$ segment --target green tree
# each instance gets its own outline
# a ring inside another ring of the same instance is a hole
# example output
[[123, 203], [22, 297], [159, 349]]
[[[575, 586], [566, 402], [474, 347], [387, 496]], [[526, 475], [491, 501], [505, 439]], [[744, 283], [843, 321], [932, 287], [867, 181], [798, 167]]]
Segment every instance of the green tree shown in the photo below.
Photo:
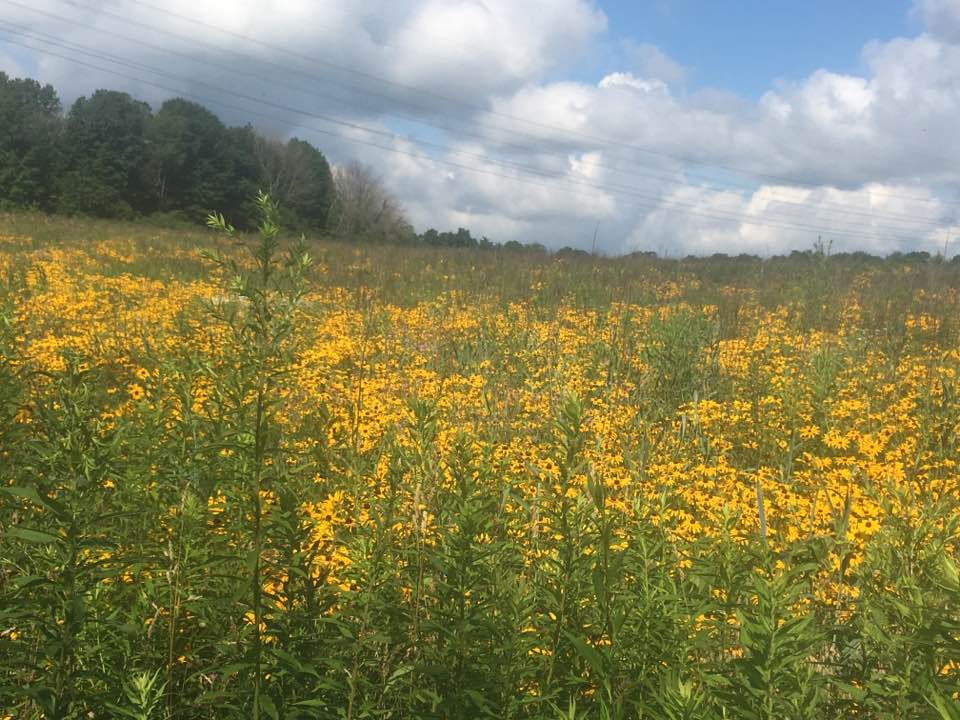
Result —
[[204, 218], [214, 209], [222, 209], [233, 217], [245, 218], [248, 214], [244, 210], [251, 186], [256, 180], [256, 166], [252, 153], [252, 132], [246, 128], [227, 129], [215, 114], [198, 104], [181, 98], [175, 98], [165, 102], [150, 122], [147, 134], [149, 150], [144, 172], [152, 191], [152, 208], [162, 211], [179, 211], [195, 221]]
[[419, 237], [422, 242], [430, 246], [469, 248], [481, 246], [481, 243], [471, 235], [470, 231], [464, 228], [458, 228], [456, 232], [449, 231], [445, 232], [440, 232], [434, 229], [429, 229]]
[[226, 153], [231, 163], [232, 181], [226, 188], [227, 207], [231, 209], [238, 225], [246, 229], [259, 229], [262, 213], [255, 200], [260, 193], [263, 186], [256, 159], [255, 148], [258, 135], [253, 127], [248, 124], [243, 126], [227, 128], [228, 143], [226, 147]]
[[113, 217], [126, 217], [144, 208], [145, 190], [140, 176], [145, 155], [145, 129], [151, 114], [150, 106], [122, 92], [98, 90], [90, 98], [82, 97], [75, 102], [68, 116], [64, 139], [65, 166], [59, 182], [59, 205], [61, 210]]
[[334, 197], [334, 182], [330, 167], [324, 155], [308, 142], [294, 138], [285, 143], [278, 140], [256, 135], [254, 149], [259, 171], [261, 187], [280, 203], [284, 211], [290, 215], [287, 225], [301, 226], [303, 230], [318, 230], [326, 227]]
[[34, 206], [46, 209], [51, 205], [59, 147], [59, 136], [62, 128], [61, 117], [61, 104], [53, 87], [49, 85], [42, 86], [33, 79], [12, 79], [0, 71], [0, 206]]

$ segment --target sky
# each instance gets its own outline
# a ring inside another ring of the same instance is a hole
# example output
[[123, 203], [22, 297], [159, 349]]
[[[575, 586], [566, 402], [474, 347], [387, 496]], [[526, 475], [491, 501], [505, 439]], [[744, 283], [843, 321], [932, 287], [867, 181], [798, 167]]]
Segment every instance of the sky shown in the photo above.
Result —
[[694, 88], [722, 88], [754, 101], [779, 81], [797, 81], [823, 67], [839, 73], [856, 73], [865, 71], [860, 49], [869, 41], [891, 39], [918, 30], [910, 17], [910, 2], [886, 0], [807, 0], [797, 3], [744, 0], [723, 3], [698, 0], [664, 0], [645, 2], [617, 0], [602, 5], [611, 35], [624, 41], [655, 45], [670, 57], [678, 58], [687, 69], [687, 85]]
[[356, 160], [370, 165], [402, 203], [417, 230], [468, 228], [477, 236], [597, 250], [610, 255], [652, 250], [667, 256], [750, 253], [764, 256], [811, 248], [821, 240], [837, 251], [957, 253], [960, 238], [960, 0], [808, 0], [804, 3], [690, 0], [366, 0], [0, 0], [0, 70], [55, 85], [65, 106], [101, 87], [126, 91], [156, 106], [175, 94], [198, 100], [231, 124], [252, 123], [271, 136], [309, 139], [337, 166]]

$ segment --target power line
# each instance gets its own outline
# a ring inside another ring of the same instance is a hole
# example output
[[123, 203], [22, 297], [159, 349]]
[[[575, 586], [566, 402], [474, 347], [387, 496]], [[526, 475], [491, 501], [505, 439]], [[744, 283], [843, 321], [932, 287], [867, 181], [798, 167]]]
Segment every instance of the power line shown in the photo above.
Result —
[[[436, 107], [402, 97], [372, 90], [368, 87], [328, 77], [321, 77], [297, 67], [280, 64], [264, 58], [255, 58], [259, 63], [301, 76], [321, 84], [333, 84], [352, 92], [367, 95], [421, 110], [431, 114], [436, 113]], [[246, 60], [255, 59], [250, 56], [199, 38], [187, 38], [171, 31], [141, 22], [104, 10], [99, 10], [100, 14], [114, 19], [120, 22], [152, 32], [159, 33], [172, 38], [197, 44]], [[148, 47], [158, 47], [153, 45], [87, 24], [74, 19], [51, 13], [11, 0], [0, 0], [28, 11], [75, 25], [83, 28]], [[462, 129], [458, 130], [415, 116], [401, 114], [391, 111], [382, 114], [393, 115], [445, 131], [471, 135]], [[514, 134], [542, 142], [542, 136], [507, 128], [491, 126], [491, 130]], [[486, 135], [472, 133], [472, 136], [509, 147], [520, 147]], [[266, 82], [294, 87], [300, 91], [309, 92], [297, 86], [291, 86], [285, 81], [265, 78]], [[615, 172], [629, 174], [625, 171], [594, 161], [592, 165], [609, 169]], [[645, 176], [672, 181], [672, 176], [649, 174]], [[63, 0], [68, 4], [83, 9], [94, 9], [69, 0]], [[243, 74], [236, 70], [215, 65], [235, 74]], [[173, 51], [176, 55], [183, 56], [187, 54]], [[195, 62], [213, 63], [191, 59]]]
[[[425, 143], [438, 148], [557, 181], [649, 201], [637, 206], [663, 210], [686, 209], [704, 217], [793, 230], [808, 231], [826, 234], [827, 230], [821, 227], [797, 224], [787, 217], [788, 223], [776, 223], [768, 221], [750, 220], [748, 215], [721, 210], [706, 214], [697, 205], [680, 201], [665, 201], [661, 198], [617, 186], [600, 185], [542, 171], [515, 163], [509, 163], [484, 156], [451, 149], [434, 143]], [[171, 79], [202, 84], [218, 92], [232, 95], [244, 100], [298, 114], [395, 140], [402, 141], [406, 139], [389, 132], [373, 129], [354, 123], [350, 123], [300, 109], [274, 103], [153, 68], [144, 64], [125, 60], [72, 43], [79, 49], [71, 48], [60, 42], [40, 39], [39, 42], [50, 44], [136, 70], [142, 70]], [[523, 178], [495, 173], [421, 154], [404, 151], [407, 155], [424, 158], [470, 171], [526, 182]], [[207, 102], [213, 102], [241, 112], [252, 113], [248, 108], [241, 108], [147, 81], [139, 76], [120, 75], [129, 79], [155, 85], [171, 92], [191, 95]], [[891, 236], [873, 232], [844, 231], [829, 233], [838, 236], [856, 237], [874, 239], [902, 239], [904, 236]], [[354, 142], [392, 151], [396, 149], [354, 139], [340, 134], [280, 121], [295, 127], [322, 132]], [[76, 59], [47, 51], [48, 54], [72, 61]], [[275, 117], [258, 113], [263, 117], [276, 121]], [[551, 188], [555, 186], [540, 183], [531, 183]], [[91, 66], [107, 72], [113, 71], [97, 66]]]
[[[255, 37], [229, 30], [201, 20], [177, 13], [142, 0], [128, 0], [132, 3], [178, 20], [207, 28], [228, 36], [307, 62], [321, 65], [339, 72], [434, 99], [446, 103], [546, 130], [563, 133], [610, 147], [619, 147], [668, 159], [685, 164], [716, 168], [744, 175], [794, 186], [803, 185], [790, 178], [757, 171], [742, 167], [698, 160], [639, 145], [604, 138], [580, 131], [513, 115], [427, 89], [389, 79], [372, 73], [348, 67], [320, 57], [305, 54], [263, 41]], [[153, 31], [171, 35], [169, 32], [75, 0], [60, 0], [60, 2], [115, 18], [119, 21], [140, 26]], [[941, 201], [878, 191], [873, 192], [878, 196], [927, 203], [941, 203]], [[960, 203], [945, 203], [959, 206]]]
[[[502, 160], [485, 155], [457, 149], [440, 144], [421, 140], [419, 144], [443, 151], [549, 179], [627, 195], [656, 202], [661, 197], [639, 192], [632, 188], [619, 185], [592, 183], [511, 161]], [[248, 101], [280, 108], [287, 111], [305, 115], [312, 118], [394, 140], [406, 140], [393, 133], [338, 119], [322, 114], [267, 102], [262, 99], [224, 89], [219, 86], [199, 80], [190, 80], [194, 84], [201, 85], [217, 92], [232, 94]], [[180, 81], [184, 78], [136, 61], [131, 61], [111, 54], [93, 50], [77, 43], [65, 43], [55, 39], [38, 40], [42, 42], [131, 68], [144, 70], [153, 74]], [[30, 36], [46, 35], [47, 39], [55, 36], [25, 30], [20, 26], [0, 20], [0, 24], [18, 28], [18, 34]], [[795, 218], [788, 216], [780, 217], [789, 222], [799, 222]], [[915, 220], [911, 223], [916, 227], [927, 224]], [[891, 228], [891, 230], [905, 230], [908, 228]], [[779, 216], [771, 213], [775, 219]], [[796, 204], [801, 207], [808, 206]]]
[[[111, 31], [104, 30], [70, 18], [29, 7], [13, 0], [1, 0], [7, 3], [54, 19], [66, 22], [112, 37], [182, 57], [194, 63], [203, 64], [243, 77], [252, 77], [271, 84], [284, 86], [302, 92], [316, 93], [301, 86], [293, 85], [285, 81], [248, 72], [242, 72], [230, 67], [209, 61], [197, 59], [186, 54], [154, 45]], [[823, 200], [816, 205], [817, 211], [842, 217], [853, 216], [898, 223], [907, 223], [910, 228], [891, 228], [905, 230], [919, 227], [940, 228], [944, 226], [943, 222], [920, 216], [916, 217], [864, 211]], [[708, 189], [720, 192], [730, 192], [729, 188], [707, 184], [695, 185], [681, 182], [663, 174], [631, 172], [594, 162], [585, 164], [606, 168], [623, 175], [649, 178], [681, 188]], [[470, 156], [507, 167], [515, 167], [531, 173], [548, 177], [554, 176], [541, 170], [479, 154], [455, 150], [426, 141], [420, 143], [430, 145], [466, 156]], [[419, 118], [391, 113], [383, 113], [399, 116], [432, 127], [454, 133], [458, 133], [490, 141], [489, 136], [426, 121]], [[517, 143], [500, 143], [525, 152], [535, 152], [560, 158], [568, 162], [568, 157], [544, 148], [531, 148]], [[106, 15], [116, 17], [125, 22], [183, 40], [184, 38], [168, 31], [102, 11]], [[774, 198], [774, 205], [809, 209], [806, 203]], [[625, 192], [633, 192], [629, 187], [607, 184], [604, 189], [616, 188]], [[165, 74], [148, 66], [131, 61], [149, 72]], [[311, 113], [311, 116], [330, 122], [339, 122], [329, 117]], [[223, 89], [195, 79], [193, 82], [206, 85], [218, 91]], [[781, 214], [783, 218], [792, 221], [798, 220], [793, 215]], [[297, 70], [265, 61], [268, 64], [287, 70]], [[370, 129], [354, 124], [348, 126], [367, 131]], [[23, 26], [7, 23], [6, 24], [24, 31]], [[227, 50], [231, 53], [245, 59], [250, 57]], [[31, 29], [34, 34], [55, 37]], [[393, 96], [377, 95], [392, 100], [397, 100]], [[333, 96], [337, 101], [347, 103], [345, 99]], [[219, 46], [204, 43], [214, 48], [223, 51]], [[302, 73], [316, 80], [321, 80], [307, 73]], [[64, 0], [75, 6], [75, 2]], [[111, 57], [103, 57], [109, 61]]]
[[[141, 76], [131, 75], [90, 63], [65, 55], [3, 37], [3, 41], [63, 59], [81, 66], [94, 69], [158, 88], [185, 97], [191, 97], [203, 103], [211, 103], [233, 110], [261, 117], [296, 128], [343, 139], [348, 142], [437, 163], [476, 173], [567, 192], [578, 192], [553, 184], [544, 183], [513, 175], [508, 175], [411, 151], [361, 140], [337, 132], [291, 122], [285, 119], [253, 111], [248, 108], [230, 104], [149, 80]], [[742, 224], [768, 227], [857, 239], [906, 239], [907, 236], [890, 236], [852, 231], [832, 232], [822, 227], [771, 222], [760, 219], [754, 219], [742, 214], [723, 211], [703, 212], [698, 206], [677, 201], [665, 201], [640, 195], [653, 202], [636, 202], [637, 207], [653, 210], [673, 211], [681, 214], [726, 222], [738, 222]], [[225, 90], [221, 92], [279, 109], [307, 115], [312, 115], [307, 112]], [[624, 191], [579, 182], [575, 184], [624, 195]], [[107, 59], [108, 62], [137, 69], [137, 64]], [[562, 177], [554, 177], [560, 185], [567, 181]], [[404, 141], [398, 136], [384, 133], [394, 139]], [[190, 82], [189, 78], [178, 78]]]
[[[454, 167], [475, 173], [497, 177], [556, 190], [557, 186], [529, 180], [515, 175], [507, 175], [422, 154], [356, 139], [343, 134], [320, 129], [313, 126], [306, 126], [213, 99], [147, 80], [139, 76], [129, 75], [78, 60], [71, 57], [14, 41], [5, 41], [72, 62], [181, 95], [261, 117], [293, 127], [339, 138], [351, 143], [358, 144]], [[654, 202], [636, 202], [637, 207], [653, 210], [673, 211], [683, 214], [728, 222], [735, 221], [743, 224], [812, 232], [840, 237], [875, 239], [905, 239], [907, 236], [892, 236], [852, 231], [833, 232], [821, 227], [779, 223], [754, 219], [742, 214], [724, 211], [704, 212], [696, 205], [674, 201], [667, 201], [621, 190], [580, 182], [559, 176], [550, 176], [561, 183], [568, 182], [621, 195], [626, 194], [648, 198]], [[253, 101], [282, 109], [286, 108], [254, 98], [246, 98]], [[134, 64], [107, 59], [110, 62], [136, 68]], [[385, 134], [399, 140], [404, 140], [397, 135]], [[291, 109], [302, 114], [310, 114], [299, 110]], [[559, 187], [561, 191], [574, 192]], [[220, 90], [229, 94], [238, 94]]]

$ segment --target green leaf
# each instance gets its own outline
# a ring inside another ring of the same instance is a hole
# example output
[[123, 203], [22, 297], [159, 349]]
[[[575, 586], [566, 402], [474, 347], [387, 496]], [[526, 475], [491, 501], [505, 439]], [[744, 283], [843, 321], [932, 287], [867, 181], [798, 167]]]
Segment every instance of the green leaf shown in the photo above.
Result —
[[21, 539], [29, 542], [45, 544], [49, 544], [59, 542], [60, 538], [56, 535], [43, 531], [35, 530], [27, 528], [17, 527], [12, 527], [7, 532], [7, 536]]
[[389, 687], [401, 678], [407, 675], [413, 671], [414, 667], [412, 664], [407, 664], [399, 667], [392, 673], [387, 682], [387, 687]]
[[936, 710], [942, 720], [960, 720], [960, 704], [944, 698], [939, 692], [934, 691], [934, 693], [926, 697], [927, 702]]
[[955, 592], [960, 592], [960, 572], [955, 564], [947, 555], [945, 551], [940, 558], [941, 571], [944, 579], [945, 587]]
[[562, 632], [572, 644], [577, 652], [591, 667], [598, 677], [603, 677], [605, 673], [603, 656], [600, 653], [581, 638], [563, 628]]
[[309, 699], [307, 700], [299, 701], [293, 704], [294, 707], [319, 708], [328, 707], [328, 702], [324, 700], [320, 699]]
[[141, 715], [129, 709], [118, 706], [112, 703], [107, 702], [106, 705], [107, 708], [114, 712], [119, 713], [125, 717], [133, 718], [134, 720], [138, 720], [141, 716]]
[[274, 720], [279, 720], [279, 713], [272, 699], [267, 695], [262, 695], [259, 699], [260, 709], [262, 710]]
[[862, 702], [867, 697], [867, 693], [862, 689], [838, 680], [833, 680], [833, 685], [849, 695], [858, 702]]
[[40, 505], [47, 506], [47, 502], [41, 497], [35, 488], [29, 488], [13, 486], [11, 487], [0, 487], [0, 492], [11, 495], [15, 497], [23, 498]]

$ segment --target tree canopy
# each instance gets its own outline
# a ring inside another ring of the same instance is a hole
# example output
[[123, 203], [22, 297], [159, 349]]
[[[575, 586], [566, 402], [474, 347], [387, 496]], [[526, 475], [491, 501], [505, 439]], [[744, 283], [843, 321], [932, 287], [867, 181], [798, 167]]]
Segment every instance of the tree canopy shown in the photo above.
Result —
[[57, 151], [60, 144], [61, 124], [61, 105], [54, 88], [49, 85], [41, 86], [37, 81], [29, 79], [12, 79], [0, 71], [0, 205], [37, 207], [48, 209], [52, 206], [54, 181], [57, 168]]
[[75, 102], [66, 119], [62, 158], [62, 170], [57, 183], [58, 206], [63, 210], [112, 217], [128, 217], [144, 207], [145, 194], [141, 173], [146, 154], [145, 132], [151, 112], [149, 105], [135, 100], [126, 93], [98, 89], [90, 98], [82, 97]]
[[126, 218], [160, 212], [201, 223], [212, 210], [225, 213], [238, 227], [248, 227], [252, 218], [251, 200], [260, 188], [270, 191], [284, 207], [286, 226], [313, 231], [326, 231], [335, 191], [331, 168], [322, 152], [306, 141], [296, 138], [284, 141], [267, 138], [250, 126], [227, 127], [211, 110], [181, 97], [165, 101], [157, 111], [126, 93], [103, 89], [75, 101], [65, 114], [54, 88], [31, 79], [13, 79], [0, 71], [0, 208], [30, 208], [111, 218]]

